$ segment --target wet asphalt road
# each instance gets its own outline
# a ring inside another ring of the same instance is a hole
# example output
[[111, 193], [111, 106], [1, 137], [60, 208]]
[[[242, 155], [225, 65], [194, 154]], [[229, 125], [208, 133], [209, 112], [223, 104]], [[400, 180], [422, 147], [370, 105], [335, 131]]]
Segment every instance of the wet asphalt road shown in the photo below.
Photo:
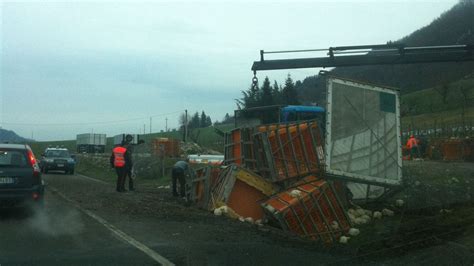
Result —
[[0, 209], [0, 265], [4, 266], [9, 265], [153, 265], [157, 263], [134, 247], [119, 239], [101, 224], [89, 217], [51, 191], [47, 189], [45, 206], [44, 210], [29, 211], [25, 209]]
[[[148, 191], [139, 187], [137, 192], [121, 194], [115, 192], [113, 184], [101, 182], [79, 175], [66, 175], [51, 173], [42, 177], [47, 181], [45, 206], [43, 210], [28, 213], [21, 209], [9, 210], [0, 210], [0, 265], [158, 265], [157, 261], [119, 237], [98, 221], [85, 214], [84, 210], [98, 216], [160, 255], [177, 265], [289, 265], [293, 263], [306, 265], [310, 262], [326, 260], [333, 256], [327, 254], [321, 254], [313, 249], [303, 249], [285, 240], [275, 241], [252, 226], [209, 214], [202, 211], [186, 207], [180, 202], [173, 203], [173, 199], [167, 198], [169, 191]], [[147, 211], [150, 206], [159, 206]], [[148, 202], [148, 207], [144, 206], [142, 202]]]
[[177, 265], [319, 265], [323, 264], [340, 265], [420, 265], [470, 265], [474, 262], [473, 251], [469, 246], [451, 242], [397, 256], [384, 257], [375, 255], [362, 260], [355, 260], [348, 249], [341, 248], [331, 251], [326, 251], [311, 244], [296, 241], [276, 233], [272, 233], [253, 226], [210, 214], [194, 208], [183, 207], [181, 202], [173, 201], [168, 190], [160, 191], [155, 188], [141, 188], [138, 184], [138, 191], [133, 193], [119, 194], [114, 191], [114, 185], [78, 175], [53, 174], [43, 175], [47, 183], [45, 207], [41, 210], [28, 212], [23, 209], [0, 209], [0, 265], [158, 265], [157, 261], [110, 230], [96, 219], [90, 217], [84, 211], [97, 215], [115, 227]]

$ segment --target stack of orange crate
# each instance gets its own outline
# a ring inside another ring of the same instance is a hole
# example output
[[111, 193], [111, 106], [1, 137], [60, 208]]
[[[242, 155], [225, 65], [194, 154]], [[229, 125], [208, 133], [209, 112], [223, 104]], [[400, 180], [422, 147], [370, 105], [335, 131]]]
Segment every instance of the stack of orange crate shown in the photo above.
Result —
[[464, 154], [464, 148], [463, 141], [459, 139], [452, 139], [454, 140], [450, 140], [443, 142], [442, 147], [443, 159], [447, 161], [452, 161], [463, 160]]
[[264, 130], [263, 128], [259, 128], [260, 133], [255, 135], [255, 139], [257, 154], [257, 160], [259, 164], [259, 170], [263, 176], [275, 182], [306, 176], [313, 173], [319, 173], [322, 169], [324, 163], [323, 154], [323, 140], [317, 122], [313, 121], [294, 124], [280, 125], [268, 127]]
[[[153, 147], [153, 151], [155, 155], [159, 156], [174, 157], [179, 157], [180, 153], [180, 141], [175, 139], [167, 138], [156, 138], [158, 139], [154, 139], [152, 143]], [[160, 153], [164, 152], [164, 154]]]
[[327, 246], [338, 241], [339, 237], [346, 233], [351, 227], [350, 221], [337, 196], [333, 189], [327, 181], [317, 178], [313, 176], [309, 176], [299, 182], [297, 186], [286, 191], [279, 193], [268, 200], [262, 205], [268, 214], [277, 219], [283, 229], [304, 238], [320, 241]]

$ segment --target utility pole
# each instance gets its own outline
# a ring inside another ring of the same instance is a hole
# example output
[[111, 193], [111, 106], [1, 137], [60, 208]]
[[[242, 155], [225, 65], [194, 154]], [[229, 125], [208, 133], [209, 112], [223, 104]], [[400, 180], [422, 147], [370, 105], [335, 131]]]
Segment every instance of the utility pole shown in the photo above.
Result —
[[184, 132], [185, 130], [184, 140], [185, 144], [187, 141], [187, 137], [188, 123], [187, 108], [185, 111], [185, 123], [184, 128], [185, 128]]
[[149, 129], [151, 135], [152, 132], [152, 117], [150, 117], [150, 124]]
[[168, 131], [167, 123], [168, 119], [166, 116], [165, 121], [165, 132], [169, 132]]
[[143, 134], [147, 133], [146, 132], [146, 124], [143, 124]]

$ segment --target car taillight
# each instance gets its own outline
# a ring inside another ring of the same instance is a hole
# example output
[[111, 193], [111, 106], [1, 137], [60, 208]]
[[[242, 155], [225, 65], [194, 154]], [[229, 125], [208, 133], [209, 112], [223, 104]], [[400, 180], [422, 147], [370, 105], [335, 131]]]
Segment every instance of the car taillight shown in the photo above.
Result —
[[34, 156], [33, 152], [30, 150], [28, 150], [28, 158], [31, 166], [34, 167], [36, 164], [36, 158]]
[[32, 151], [30, 150], [28, 150], [28, 160], [31, 166], [33, 167], [34, 173], [33, 173], [35, 177], [38, 177], [40, 174], [40, 169], [38, 165], [35, 157]]
[[36, 192], [33, 192], [32, 196], [33, 200], [38, 200], [40, 198], [40, 194]]

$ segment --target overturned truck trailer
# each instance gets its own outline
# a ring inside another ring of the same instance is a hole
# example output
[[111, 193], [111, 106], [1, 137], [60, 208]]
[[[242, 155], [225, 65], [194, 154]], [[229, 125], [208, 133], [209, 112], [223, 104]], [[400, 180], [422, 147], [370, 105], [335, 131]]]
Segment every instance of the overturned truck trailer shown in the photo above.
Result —
[[104, 153], [105, 151], [106, 142], [107, 142], [106, 134], [105, 134], [83, 133], [85, 134], [78, 134], [76, 137], [76, 144], [77, 152], [80, 153]]
[[325, 145], [326, 171], [327, 175], [348, 180], [347, 185], [352, 194], [354, 199], [374, 199], [380, 197], [389, 188], [400, 185], [402, 180], [402, 159], [400, 121], [400, 102], [398, 90], [334, 77], [327, 77], [327, 104]]

